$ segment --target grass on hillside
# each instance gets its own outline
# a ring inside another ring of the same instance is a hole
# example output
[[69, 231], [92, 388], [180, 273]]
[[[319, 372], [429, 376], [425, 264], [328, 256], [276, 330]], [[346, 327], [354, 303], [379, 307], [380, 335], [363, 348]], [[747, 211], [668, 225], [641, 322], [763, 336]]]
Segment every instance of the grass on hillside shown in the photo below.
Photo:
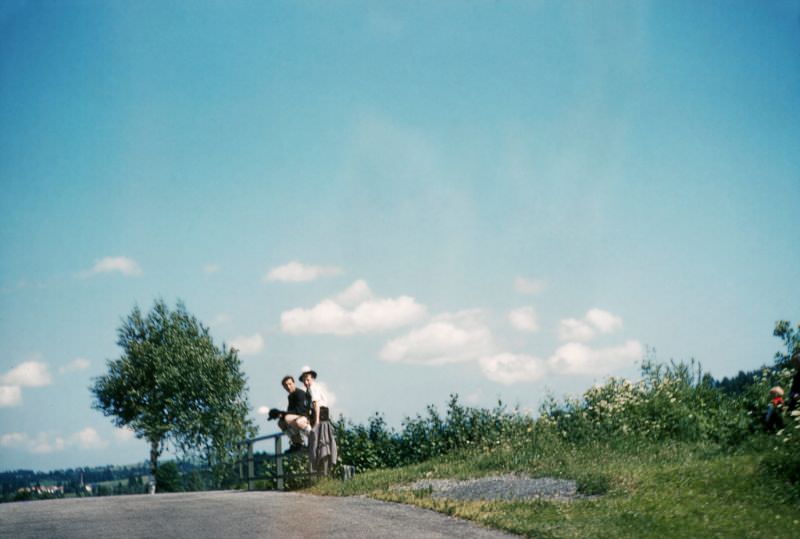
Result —
[[[551, 437], [542, 444], [533, 439], [500, 444], [488, 451], [458, 452], [406, 467], [366, 472], [347, 482], [332, 480], [321, 481], [307, 491], [329, 495], [365, 495], [382, 500], [409, 503], [529, 537], [544, 538], [609, 538], [720, 537], [727, 538], [800, 537], [800, 498], [794, 487], [766, 475], [760, 462], [765, 452], [773, 450], [770, 441], [760, 438], [734, 454], [698, 443], [624, 440], [620, 443], [575, 446]], [[581, 492], [596, 495], [568, 502], [540, 501], [465, 501], [433, 499], [429, 491], [390, 491], [391, 485], [408, 484], [422, 478], [471, 478], [512, 472], [524, 473], [534, 477], [557, 477], [577, 480]]]

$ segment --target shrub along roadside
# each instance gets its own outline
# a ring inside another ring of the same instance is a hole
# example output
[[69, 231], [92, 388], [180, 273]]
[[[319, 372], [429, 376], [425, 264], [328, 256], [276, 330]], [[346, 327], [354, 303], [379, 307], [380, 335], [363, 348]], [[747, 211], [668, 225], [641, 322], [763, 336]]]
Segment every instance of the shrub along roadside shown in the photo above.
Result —
[[[772, 441], [764, 436], [755, 437], [739, 452], [723, 451], [718, 446], [697, 442], [656, 441], [639, 436], [613, 442], [573, 443], [551, 429], [536, 430], [533, 437], [538, 442], [507, 440], [491, 449], [457, 451], [414, 465], [359, 474], [351, 481], [324, 480], [310, 489], [313, 493], [340, 495], [367, 495], [382, 500], [409, 503], [531, 537], [729, 537], [796, 536], [800, 531], [800, 514], [797, 497], [780, 481], [765, 481], [761, 466], [762, 456]], [[411, 483], [421, 478], [452, 478], [461, 479], [518, 472], [533, 477], [552, 477], [576, 479], [584, 495], [602, 495], [575, 500], [569, 503], [534, 500], [512, 502], [443, 500], [433, 498], [430, 492], [393, 490], [391, 486]]]
[[[400, 432], [389, 428], [380, 414], [373, 415], [365, 425], [357, 425], [341, 417], [335, 424], [341, 462], [355, 466], [359, 473], [369, 470], [409, 465], [453, 452], [472, 448], [485, 450], [514, 441], [541, 446], [545, 435], [557, 437], [572, 444], [638, 444], [649, 440], [700, 443], [725, 451], [736, 451], [749, 441], [762, 435], [761, 421], [769, 387], [776, 382], [788, 386], [791, 370], [776, 368], [764, 368], [748, 377], [749, 384], [738, 383], [736, 392], [728, 392], [696, 363], [658, 363], [651, 359], [642, 364], [642, 379], [636, 382], [611, 377], [605, 384], [590, 388], [583, 395], [560, 401], [550, 398], [541, 406], [539, 418], [535, 419], [517, 410], [509, 410], [501, 402], [492, 410], [463, 406], [453, 394], [442, 417], [434, 406], [427, 407], [426, 414], [406, 419]], [[766, 469], [798, 482], [800, 470], [796, 463], [800, 441], [800, 425], [790, 420], [791, 425], [779, 434], [780, 443], [794, 452], [774, 449]]]
[[[791, 371], [777, 367], [759, 370], [738, 381], [734, 392], [705, 374], [696, 362], [660, 364], [650, 360], [643, 365], [641, 382], [615, 379], [561, 402], [549, 398], [537, 419], [499, 405], [492, 410], [463, 407], [453, 395], [443, 418], [430, 406], [426, 415], [407, 420], [399, 433], [387, 428], [380, 416], [374, 416], [366, 426], [353, 425], [342, 419], [336, 424], [344, 462], [356, 465], [362, 473], [350, 482], [324, 481], [311, 488], [312, 492], [343, 495], [366, 494], [380, 499], [411, 503], [532, 537], [752, 537], [768, 535], [793, 536], [800, 532], [800, 415], [787, 420], [787, 428], [775, 435], [765, 434], [760, 423], [769, 387], [777, 382], [786, 387]], [[461, 501], [433, 499], [430, 492], [395, 491], [389, 487], [425, 478], [468, 478], [518, 472], [534, 477], [545, 476], [576, 479], [581, 493], [596, 496], [565, 503], [542, 501]]]

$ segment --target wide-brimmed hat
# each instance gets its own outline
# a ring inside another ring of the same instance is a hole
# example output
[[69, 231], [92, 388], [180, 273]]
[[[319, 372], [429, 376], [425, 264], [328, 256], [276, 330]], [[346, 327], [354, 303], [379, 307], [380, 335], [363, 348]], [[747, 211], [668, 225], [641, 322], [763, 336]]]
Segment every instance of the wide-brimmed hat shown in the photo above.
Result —
[[775, 386], [770, 389], [770, 393], [782, 396], [784, 395], [784, 391], [782, 387], [778, 386]]
[[299, 379], [302, 381], [305, 375], [310, 374], [314, 380], [317, 378], [317, 373], [312, 368], [308, 366], [304, 366], [301, 370], [301, 375], [300, 373]]

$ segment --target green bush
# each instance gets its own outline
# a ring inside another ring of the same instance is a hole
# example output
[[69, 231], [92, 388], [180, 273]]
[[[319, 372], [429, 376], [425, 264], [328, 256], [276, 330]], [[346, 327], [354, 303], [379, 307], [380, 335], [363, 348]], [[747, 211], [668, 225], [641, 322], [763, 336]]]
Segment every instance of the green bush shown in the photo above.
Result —
[[566, 399], [562, 404], [551, 398], [543, 404], [541, 421], [573, 443], [580, 443], [592, 440], [613, 441], [625, 437], [640, 437], [651, 440], [669, 440], [693, 442], [710, 442], [726, 447], [734, 447], [757, 429], [768, 388], [762, 379], [756, 380], [741, 394], [732, 396], [717, 388], [713, 379], [695, 362], [662, 364], [649, 359], [642, 365], [642, 380], [635, 382], [612, 378], [605, 383], [589, 389], [581, 397]]
[[776, 434], [764, 460], [764, 467], [776, 477], [792, 484], [794, 489], [800, 494], [800, 410], [794, 410], [787, 418], [786, 427]]
[[156, 486], [157, 492], [179, 492], [183, 491], [183, 483], [178, 465], [173, 461], [168, 461], [159, 466], [156, 473]]
[[388, 427], [380, 414], [374, 414], [365, 425], [353, 424], [342, 417], [334, 424], [341, 463], [355, 466], [357, 471], [394, 467], [417, 463], [458, 450], [474, 448], [488, 448], [527, 434], [532, 430], [533, 419], [516, 411], [509, 411], [500, 403], [492, 410], [468, 407], [459, 403], [457, 395], [451, 395], [445, 415], [441, 417], [435, 406], [427, 406], [427, 414], [405, 419], [400, 433]]

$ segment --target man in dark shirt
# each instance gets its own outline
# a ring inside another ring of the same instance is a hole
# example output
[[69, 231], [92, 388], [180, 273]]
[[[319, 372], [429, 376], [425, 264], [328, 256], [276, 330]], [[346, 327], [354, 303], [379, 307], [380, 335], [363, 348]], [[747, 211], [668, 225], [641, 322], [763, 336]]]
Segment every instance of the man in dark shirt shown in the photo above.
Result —
[[294, 378], [288, 375], [283, 378], [281, 383], [288, 394], [288, 404], [286, 413], [282, 416], [278, 423], [279, 427], [290, 436], [291, 442], [289, 452], [295, 452], [303, 450], [303, 434], [308, 434], [311, 429], [308, 417], [309, 412], [306, 392], [296, 386]]

